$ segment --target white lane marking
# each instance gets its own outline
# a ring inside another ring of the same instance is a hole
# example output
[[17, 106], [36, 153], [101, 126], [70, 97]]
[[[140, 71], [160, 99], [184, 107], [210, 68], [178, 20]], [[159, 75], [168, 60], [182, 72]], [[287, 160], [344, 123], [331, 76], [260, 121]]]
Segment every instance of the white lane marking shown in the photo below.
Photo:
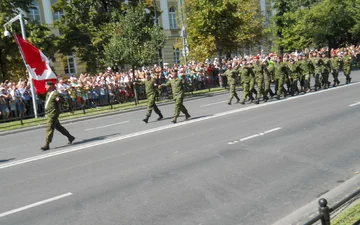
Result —
[[85, 129], [85, 131], [89, 131], [99, 129], [105, 128], [118, 125], [128, 123], [131, 121], [124, 121], [122, 122], [116, 123], [108, 125], [106, 125], [98, 127], [93, 128]]
[[298, 98], [302, 98], [320, 93], [338, 89], [351, 86], [360, 84], [360, 83], [354, 83], [343, 86], [340, 86], [329, 89], [322, 90], [317, 92], [308, 93], [304, 95], [300, 95], [278, 101], [268, 102], [264, 104], [254, 105], [243, 108], [236, 109], [220, 113], [215, 114], [211, 116], [204, 117], [187, 121], [155, 128], [134, 133], [109, 139], [91, 143], [82, 145], [80, 146], [62, 150], [33, 157], [23, 159], [3, 164], [0, 164], [0, 169], [2, 169], [18, 165], [51, 157], [68, 153], [77, 151], [88, 148], [110, 143], [143, 135], [173, 128], [203, 121], [237, 113], [271, 105], [293, 100]]
[[250, 136], [240, 139], [240, 142], [254, 138], [260, 136], [260, 134], [256, 134], [251, 136]]
[[0, 218], [3, 217], [28, 209], [44, 204], [67, 197], [74, 194], [68, 192], [70, 193], [68, 193], [61, 195], [48, 199], [31, 204], [23, 207], [6, 212], [0, 214]]
[[360, 104], [360, 102], [359, 102], [349, 105], [350, 107], [355, 106]]
[[228, 101], [222, 101], [220, 102], [212, 103], [210, 104], [202, 105], [199, 107], [205, 107], [213, 105], [220, 104], [227, 102]]
[[272, 129], [264, 132], [265, 134], [269, 133], [282, 129], [281, 127], [277, 127], [277, 128]]
[[274, 132], [283, 128], [280, 127], [275, 128], [270, 130], [267, 130], [267, 131], [256, 134], [243, 138], [239, 140], [236, 140], [232, 142], [227, 143], [231, 145], [233, 144], [237, 144], [236, 143], [244, 141], [257, 137], [262, 136], [269, 133]]

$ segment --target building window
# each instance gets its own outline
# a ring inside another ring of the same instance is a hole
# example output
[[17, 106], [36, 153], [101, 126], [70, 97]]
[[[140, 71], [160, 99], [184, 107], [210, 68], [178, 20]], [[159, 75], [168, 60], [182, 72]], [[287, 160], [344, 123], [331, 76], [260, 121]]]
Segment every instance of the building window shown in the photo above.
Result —
[[170, 25], [170, 29], [177, 29], [178, 27], [177, 28], [176, 16], [176, 12], [174, 8], [173, 7], [169, 9], [169, 17]]
[[[60, 17], [64, 15], [64, 12], [62, 11], [58, 11], [53, 13], [54, 20], [56, 20], [60, 19]], [[56, 6], [55, 5], [57, 1], [58, 0], [51, 0], [51, 1], [52, 6]]]
[[177, 48], [178, 49], [174, 50], [174, 63], [179, 64], [180, 64], [180, 50]]
[[39, 5], [37, 1], [33, 1], [29, 11], [29, 19], [34, 22], [39, 24], [41, 23], [40, 12]]
[[76, 59], [74, 55], [71, 55], [67, 57], [67, 62], [64, 69], [65, 74], [74, 75], [76, 75], [77, 71], [76, 70]]

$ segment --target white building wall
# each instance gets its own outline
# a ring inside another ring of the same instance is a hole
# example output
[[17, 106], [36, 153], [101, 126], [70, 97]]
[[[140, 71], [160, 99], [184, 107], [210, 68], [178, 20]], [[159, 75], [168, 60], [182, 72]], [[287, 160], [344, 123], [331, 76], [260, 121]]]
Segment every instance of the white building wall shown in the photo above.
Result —
[[53, 24], [54, 20], [53, 22], [53, 17], [52, 6], [50, 0], [42, 0], [43, 9], [44, 15], [44, 22], [47, 24]]

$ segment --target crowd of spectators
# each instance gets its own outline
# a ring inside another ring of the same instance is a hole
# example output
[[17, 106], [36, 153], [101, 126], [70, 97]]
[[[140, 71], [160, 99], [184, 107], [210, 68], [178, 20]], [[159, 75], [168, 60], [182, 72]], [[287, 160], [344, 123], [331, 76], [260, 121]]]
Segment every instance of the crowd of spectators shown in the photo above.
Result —
[[[226, 76], [220, 76], [227, 70], [227, 64], [239, 65], [247, 59], [252, 59], [251, 55], [245, 56], [236, 56], [228, 60], [222, 60], [221, 63], [217, 57], [212, 60], [207, 59], [203, 62], [190, 61], [187, 66], [175, 64], [171, 66], [167, 63], [164, 64], [163, 70], [157, 65], [139, 68], [133, 72], [132, 70], [115, 72], [109, 68], [104, 72], [96, 74], [83, 73], [76, 77], [72, 77], [66, 78], [59, 75], [56, 87], [57, 89], [69, 103], [70, 107], [75, 110], [78, 109], [88, 108], [111, 104], [120, 104], [134, 100], [133, 86], [135, 81], [143, 79], [146, 73], [150, 72], [153, 78], [155, 78], [158, 86], [172, 79], [172, 75], [175, 71], [186, 82], [186, 91], [193, 91], [215, 87], [222, 87], [226, 88], [227, 84]], [[6, 81], [0, 84], [0, 120], [6, 120], [19, 117], [31, 117], [34, 113], [30, 86], [28, 80], [20, 80], [18, 82]], [[351, 46], [348, 48], [353, 54], [355, 63], [360, 63], [360, 46]], [[40, 99], [37, 95], [38, 114], [44, 114], [44, 99]], [[138, 100], [146, 97], [144, 87], [136, 86]], [[171, 93], [171, 89], [165, 89], [158, 92], [160, 97], [168, 97]], [[266, 59], [269, 55], [266, 55], [261, 52], [258, 56], [262, 59]], [[300, 53], [294, 52], [290, 55], [295, 56]], [[335, 50], [340, 54], [343, 49]], [[303, 52], [315, 51], [307, 49]]]

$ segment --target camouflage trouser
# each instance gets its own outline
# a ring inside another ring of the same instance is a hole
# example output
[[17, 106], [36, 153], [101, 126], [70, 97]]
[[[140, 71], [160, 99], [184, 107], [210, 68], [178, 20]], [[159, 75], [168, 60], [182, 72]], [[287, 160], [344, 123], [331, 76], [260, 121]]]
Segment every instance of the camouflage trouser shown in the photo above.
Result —
[[249, 79], [249, 86], [250, 84], [249, 88], [249, 92], [248, 96], [251, 98], [253, 98], [252, 94], [255, 93], [253, 94], [257, 95], [257, 92], [255, 88], [254, 89], [255, 85], [255, 81], [256, 83], [255, 78], [256, 77], [250, 76]]
[[188, 115], [188, 111], [187, 110], [183, 104], [183, 97], [181, 96], [174, 98], [175, 102], [175, 109], [174, 118], [177, 118], [179, 116], [180, 112], [180, 111], [186, 115]]
[[321, 88], [320, 81], [320, 75], [321, 74], [317, 73], [314, 75], [315, 81], [314, 87], [316, 91], [318, 89], [316, 88]]
[[158, 108], [155, 102], [155, 95], [149, 95], [151, 96], [147, 96], [148, 100], [148, 106], [146, 116], [149, 117], [150, 117], [153, 109], [154, 109], [155, 113], [159, 115], [161, 114], [161, 112]]
[[310, 81], [311, 77], [310, 74], [306, 74], [305, 76], [304, 74], [304, 86], [305, 90], [309, 90], [310, 88]]
[[246, 99], [250, 94], [250, 82], [249, 77], [245, 76], [244, 76], [242, 80], [243, 94], [244, 97], [243, 98], [242, 103], [244, 103]]
[[333, 77], [334, 86], [338, 85], [339, 83], [340, 85], [340, 81], [338, 80], [339, 70], [337, 69], [333, 69], [332, 73]]
[[343, 69], [345, 77], [347, 78], [345, 79], [349, 79], [350, 77], [351, 71], [351, 67], [345, 67], [344, 65], [344, 69]]
[[260, 99], [263, 94], [264, 94], [263, 87], [263, 77], [257, 77], [255, 83], [256, 81], [257, 88], [258, 86], [257, 95], [257, 99]]
[[54, 132], [55, 129], [59, 131], [60, 133], [69, 138], [70, 137], [71, 137], [70, 133], [61, 125], [59, 121], [57, 116], [53, 117], [51, 117], [47, 120], [46, 135], [46, 143], [49, 144], [53, 141], [52, 140]]
[[282, 75], [282, 77], [280, 77], [276, 79], [277, 91], [277, 96], [279, 96], [283, 95], [283, 92], [285, 96], [287, 94], [285, 93], [284, 92], [285, 88], [284, 87], [285, 79]]
[[326, 90], [329, 86], [329, 83], [328, 85], [329, 81], [329, 74], [327, 71], [326, 73], [322, 73], [322, 84]]
[[229, 103], [231, 103], [232, 99], [235, 97], [238, 101], [240, 100], [236, 92], [236, 85], [234, 84], [230, 84], [229, 88], [230, 94]]
[[272, 97], [273, 93], [270, 86], [271, 84], [270, 78], [266, 78], [265, 76], [264, 81], [264, 90], [263, 88], [264, 92], [264, 97], [269, 95], [270, 93]]

